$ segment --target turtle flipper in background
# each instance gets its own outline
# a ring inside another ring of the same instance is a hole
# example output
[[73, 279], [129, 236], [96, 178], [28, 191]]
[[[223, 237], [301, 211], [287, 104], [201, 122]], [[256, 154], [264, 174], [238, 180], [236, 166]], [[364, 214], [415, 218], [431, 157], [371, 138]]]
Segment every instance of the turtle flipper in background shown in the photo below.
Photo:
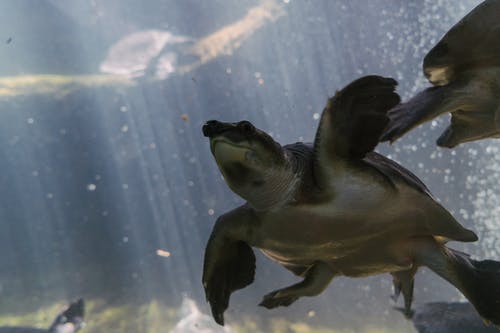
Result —
[[58, 314], [49, 329], [44, 329], [26, 326], [0, 326], [0, 333], [74, 333], [78, 331], [83, 327], [84, 307], [84, 303], [83, 299], [79, 299], [68, 306], [65, 310]]
[[446, 33], [436, 46], [424, 57], [423, 68], [424, 74], [435, 87], [427, 88], [406, 102], [398, 105], [389, 112], [390, 122], [381, 138], [381, 141], [395, 141], [415, 127], [440, 115], [448, 112], [452, 114], [452, 120], [450, 125], [437, 141], [437, 145], [450, 148], [462, 143], [487, 138], [500, 138], [500, 0], [486, 0], [474, 9]]
[[[411, 319], [416, 329], [420, 333], [493, 333], [500, 332], [500, 329], [496, 328], [492, 325], [485, 324], [474, 308], [470, 303], [460, 302], [434, 302], [427, 303], [417, 306], [413, 312]], [[403, 311], [404, 309], [396, 309]]]
[[73, 333], [79, 331], [84, 324], [83, 320], [84, 316], [84, 300], [80, 298], [76, 301], [70, 304], [67, 309], [60, 313], [56, 318], [50, 327], [48, 331], [50, 333]]

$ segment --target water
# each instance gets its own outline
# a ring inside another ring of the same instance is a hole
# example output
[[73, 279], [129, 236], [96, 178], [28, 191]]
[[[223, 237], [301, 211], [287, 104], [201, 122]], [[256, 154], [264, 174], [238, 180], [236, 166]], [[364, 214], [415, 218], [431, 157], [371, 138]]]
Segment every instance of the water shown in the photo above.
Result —
[[[327, 97], [355, 78], [368, 74], [392, 76], [400, 82], [398, 90], [405, 99], [427, 85], [420, 70], [423, 56], [453, 24], [480, 2], [471, 0], [406, 2], [397, 0], [361, 2], [339, 1], [186, 1], [156, 0], [141, 4], [134, 1], [43, 1], [15, 0], [0, 3], [0, 185], [3, 190], [0, 203], [0, 324], [48, 326], [57, 312], [71, 300], [84, 296], [88, 305], [86, 332], [168, 332], [182, 317], [178, 311], [185, 296], [196, 301], [201, 312], [208, 313], [200, 281], [204, 247], [216, 217], [241, 202], [225, 185], [211, 156], [200, 126], [208, 119], [227, 121], [248, 119], [283, 143], [312, 140]], [[479, 232], [480, 242], [460, 248], [481, 257], [499, 258], [500, 200], [498, 189], [500, 171], [500, 142], [491, 140], [465, 144], [453, 150], [438, 149], [433, 143], [446, 124], [443, 118], [418, 128], [392, 146], [380, 145], [378, 150], [402, 163], [420, 176], [438, 198], [465, 225]], [[322, 296], [302, 300], [290, 308], [269, 311], [255, 306], [266, 292], [297, 280], [282, 268], [258, 254], [256, 283], [233, 296], [226, 318], [234, 330], [245, 331], [307, 332], [308, 327], [324, 327], [339, 331], [413, 332], [413, 328], [390, 304], [391, 282], [389, 275], [363, 279], [336, 279]], [[457, 291], [424, 269], [416, 278], [416, 302], [462, 300]]]

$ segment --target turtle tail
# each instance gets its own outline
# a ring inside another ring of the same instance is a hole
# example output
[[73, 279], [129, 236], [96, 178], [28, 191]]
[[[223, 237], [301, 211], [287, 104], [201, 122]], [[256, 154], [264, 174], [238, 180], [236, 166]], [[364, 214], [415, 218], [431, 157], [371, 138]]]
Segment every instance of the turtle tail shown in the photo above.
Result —
[[439, 255], [435, 252], [431, 255], [427, 256], [424, 264], [436, 273], [459, 289], [463, 294], [472, 304], [483, 319], [496, 325], [500, 325], [500, 262], [492, 260], [487, 260], [479, 261], [471, 259], [467, 254], [442, 246]]

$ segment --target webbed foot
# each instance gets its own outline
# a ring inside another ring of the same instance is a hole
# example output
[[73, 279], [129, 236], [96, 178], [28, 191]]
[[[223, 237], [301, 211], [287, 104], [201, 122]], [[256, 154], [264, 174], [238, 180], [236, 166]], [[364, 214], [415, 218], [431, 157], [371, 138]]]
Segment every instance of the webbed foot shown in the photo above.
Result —
[[411, 268], [407, 270], [399, 271], [391, 273], [393, 277], [393, 281], [394, 293], [391, 297], [395, 303], [397, 302], [399, 295], [402, 293], [404, 301], [404, 310], [400, 311], [408, 318], [411, 318], [413, 315], [413, 311], [411, 308], [413, 299], [414, 283], [414, 276], [418, 268], [416, 265]]
[[335, 274], [335, 273], [329, 265], [323, 262], [316, 262], [304, 273], [305, 277], [304, 280], [298, 283], [288, 287], [274, 291], [264, 296], [263, 301], [258, 305], [271, 309], [280, 306], [288, 306], [294, 302], [299, 298], [303, 296], [314, 296], [320, 294], [328, 285]]
[[281, 289], [272, 292], [264, 296], [263, 300], [258, 305], [269, 309], [275, 308], [279, 306], [289, 306], [299, 298], [299, 296], [291, 295], [284, 290], [285, 289]]

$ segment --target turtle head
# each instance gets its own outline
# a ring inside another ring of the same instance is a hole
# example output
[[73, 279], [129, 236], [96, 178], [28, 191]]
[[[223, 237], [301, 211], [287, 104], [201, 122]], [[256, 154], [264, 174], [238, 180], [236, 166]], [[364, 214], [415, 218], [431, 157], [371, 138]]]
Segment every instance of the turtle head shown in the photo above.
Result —
[[246, 200], [255, 207], [265, 208], [264, 200], [271, 204], [277, 200], [281, 201], [283, 192], [294, 176], [289, 157], [280, 144], [273, 140], [271, 136], [256, 127], [248, 121], [242, 121], [234, 123], [228, 123], [210, 120], [202, 128], [204, 136], [209, 137], [211, 151], [222, 174], [229, 187], [237, 194]]

